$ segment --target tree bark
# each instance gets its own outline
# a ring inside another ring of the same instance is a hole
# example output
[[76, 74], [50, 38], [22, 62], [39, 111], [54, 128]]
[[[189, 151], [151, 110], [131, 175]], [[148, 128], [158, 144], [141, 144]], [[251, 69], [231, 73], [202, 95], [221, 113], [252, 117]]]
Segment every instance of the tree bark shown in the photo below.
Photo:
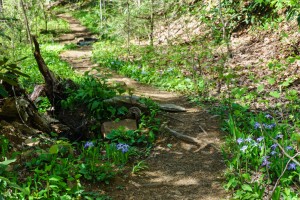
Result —
[[32, 39], [33, 39], [34, 47], [35, 47], [34, 56], [38, 65], [39, 70], [43, 76], [45, 81], [45, 92], [51, 104], [55, 109], [59, 109], [60, 105], [59, 101], [63, 99], [64, 99], [65, 95], [64, 94], [65, 90], [61, 83], [60, 84], [60, 79], [56, 77], [55, 76], [52, 71], [48, 68], [40, 52], [39, 44], [37, 41], [36, 37], [33, 36]]

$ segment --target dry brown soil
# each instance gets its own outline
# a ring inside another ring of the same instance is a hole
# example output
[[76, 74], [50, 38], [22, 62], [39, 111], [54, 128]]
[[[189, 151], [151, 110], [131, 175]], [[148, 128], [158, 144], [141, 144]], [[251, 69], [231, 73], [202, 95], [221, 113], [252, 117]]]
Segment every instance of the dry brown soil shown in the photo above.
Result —
[[[168, 127], [188, 136], [201, 140], [205, 145], [207, 140], [210, 144], [201, 149], [197, 146], [189, 144], [175, 138], [169, 133], [161, 132], [150, 155], [146, 160], [148, 168], [137, 175], [132, 174], [120, 176], [114, 179], [108, 187], [98, 186], [86, 186], [88, 190], [103, 192], [115, 199], [126, 199], [144, 200], [159, 199], [168, 200], [213, 200], [228, 199], [229, 195], [222, 187], [224, 180], [223, 174], [225, 169], [225, 165], [219, 148], [222, 142], [222, 135], [219, 130], [218, 121], [216, 118], [208, 114], [206, 110], [189, 102], [184, 96], [160, 90], [151, 86], [141, 84], [133, 80], [119, 75], [111, 71], [112, 76], [109, 81], [118, 81], [125, 82], [128, 87], [134, 88], [134, 95], [149, 97], [159, 102], [172, 103], [186, 108], [188, 112], [176, 113], [165, 113], [162, 117], [163, 121], [168, 121]], [[91, 47], [88, 46], [66, 51], [61, 54], [62, 59], [70, 63], [73, 68], [79, 72], [86, 71], [98, 66], [89, 61], [92, 55]], [[63, 35], [60, 39], [64, 43], [73, 43], [77, 41], [82, 37], [91, 36], [91, 34], [75, 19], [65, 14], [58, 15], [70, 23], [71, 33]], [[101, 69], [103, 73], [108, 73], [107, 69]]]

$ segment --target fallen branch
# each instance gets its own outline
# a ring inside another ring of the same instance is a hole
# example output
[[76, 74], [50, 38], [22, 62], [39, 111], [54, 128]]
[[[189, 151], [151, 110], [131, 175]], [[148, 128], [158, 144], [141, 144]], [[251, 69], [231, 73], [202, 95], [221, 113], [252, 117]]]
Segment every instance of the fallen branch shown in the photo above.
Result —
[[197, 152], [205, 148], [209, 145], [210, 145], [216, 149], [216, 150], [220, 150], [220, 148], [216, 146], [213, 142], [213, 141], [204, 140], [200, 140], [196, 138], [188, 136], [171, 129], [166, 125], [168, 123], [166, 122], [162, 124], [160, 129], [163, 131], [166, 131], [178, 139], [186, 143], [188, 143], [196, 146], [200, 148], [193, 152]]
[[205, 135], [209, 135], [208, 134], [205, 130], [200, 124], [199, 127], [205, 134]]
[[189, 143], [197, 146], [201, 146], [202, 141], [200, 141], [197, 139], [183, 134], [169, 128], [170, 127], [165, 126], [164, 129], [166, 130], [174, 136], [179, 139], [187, 143]]

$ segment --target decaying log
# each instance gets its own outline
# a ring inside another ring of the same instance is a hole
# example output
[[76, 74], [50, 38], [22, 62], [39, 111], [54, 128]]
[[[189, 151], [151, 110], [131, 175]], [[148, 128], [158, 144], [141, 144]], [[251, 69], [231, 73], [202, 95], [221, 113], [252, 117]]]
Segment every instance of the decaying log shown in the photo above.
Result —
[[53, 72], [48, 68], [40, 52], [39, 44], [37, 41], [36, 37], [32, 37], [34, 44], [35, 49], [34, 54], [34, 56], [38, 65], [39, 70], [43, 76], [45, 81], [45, 91], [48, 98], [54, 108], [60, 107], [60, 105], [59, 101], [63, 99], [64, 99], [64, 88], [59, 78], [55, 76]]
[[33, 102], [35, 102], [36, 101], [38, 97], [42, 96], [42, 95], [45, 90], [45, 86], [43, 85], [38, 85], [34, 87], [34, 91], [32, 93], [29, 97], [29, 99]]
[[47, 121], [38, 111], [34, 105], [30, 100], [25, 97], [16, 97], [12, 98], [8, 98], [4, 99], [3, 105], [0, 109], [0, 119], [6, 120], [9, 121], [15, 121], [21, 123], [29, 128], [33, 127], [43, 132], [44, 132], [48, 133], [52, 131], [51, 127]]

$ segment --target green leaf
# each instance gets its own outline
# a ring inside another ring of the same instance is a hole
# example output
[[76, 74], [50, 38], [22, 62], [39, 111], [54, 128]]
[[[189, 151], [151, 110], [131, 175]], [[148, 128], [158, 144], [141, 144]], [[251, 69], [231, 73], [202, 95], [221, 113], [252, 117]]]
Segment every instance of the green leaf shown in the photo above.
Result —
[[245, 184], [241, 186], [243, 187], [242, 188], [244, 191], [248, 191], [252, 192], [252, 189], [250, 185], [246, 184]]
[[259, 85], [257, 88], [257, 92], [262, 92], [264, 89], [264, 85]]
[[1, 75], [0, 73], [0, 80], [2, 80], [13, 86], [17, 86], [18, 85], [16, 81], [4, 75]]
[[8, 165], [16, 161], [16, 159], [7, 159], [5, 156], [5, 160], [2, 162], [0, 162], [0, 165]]
[[4, 59], [0, 61], [0, 66], [1, 66], [7, 63], [8, 61], [8, 59], [6, 58], [2, 58]]
[[5, 97], [9, 96], [8, 95], [8, 92], [7, 92], [2, 84], [0, 84], [0, 96]]
[[54, 145], [50, 147], [49, 152], [51, 154], [57, 154], [59, 151], [59, 146], [58, 145]]
[[280, 98], [280, 93], [277, 91], [272, 91], [268, 94], [271, 94], [269, 95], [276, 98]]
[[269, 84], [273, 85], [275, 82], [276, 82], [274, 78], [269, 78], [268, 80]]

